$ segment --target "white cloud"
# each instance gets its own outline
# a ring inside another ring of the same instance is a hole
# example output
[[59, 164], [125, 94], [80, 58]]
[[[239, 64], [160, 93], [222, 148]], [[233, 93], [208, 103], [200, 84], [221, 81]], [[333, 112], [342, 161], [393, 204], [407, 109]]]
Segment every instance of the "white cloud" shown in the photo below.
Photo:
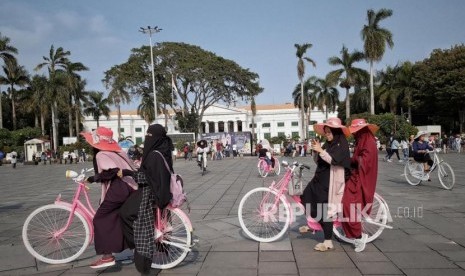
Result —
[[96, 15], [89, 18], [91, 19], [87, 21], [89, 28], [92, 32], [99, 33], [103, 33], [107, 31], [107, 23], [103, 15]]

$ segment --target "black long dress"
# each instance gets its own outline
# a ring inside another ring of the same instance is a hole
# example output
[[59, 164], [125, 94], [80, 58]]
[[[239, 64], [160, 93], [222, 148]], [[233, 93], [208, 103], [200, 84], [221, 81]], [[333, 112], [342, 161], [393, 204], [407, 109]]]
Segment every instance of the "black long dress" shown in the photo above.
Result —
[[332, 160], [331, 164], [328, 163], [321, 158], [319, 154], [317, 156], [317, 166], [314, 177], [308, 184], [301, 197], [301, 201], [307, 208], [307, 203], [310, 208], [310, 214], [306, 214], [318, 220], [322, 227], [324, 232], [325, 240], [328, 240], [332, 238], [332, 233], [333, 223], [331, 219], [328, 219], [327, 213], [328, 209], [327, 207], [329, 194], [330, 174], [331, 165], [340, 166], [345, 167], [345, 177], [347, 181], [350, 174], [350, 154], [347, 140], [339, 129], [330, 129], [333, 132], [334, 140], [326, 143], [323, 147], [330, 156]]

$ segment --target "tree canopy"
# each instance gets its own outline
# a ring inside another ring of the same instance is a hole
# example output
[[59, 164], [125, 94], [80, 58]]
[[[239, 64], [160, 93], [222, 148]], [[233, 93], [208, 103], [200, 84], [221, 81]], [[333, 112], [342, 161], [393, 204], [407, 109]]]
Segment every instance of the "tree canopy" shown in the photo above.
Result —
[[[259, 75], [241, 67], [235, 62], [216, 55], [197, 46], [175, 42], [164, 42], [154, 46], [153, 50], [155, 62], [157, 101], [160, 105], [169, 106], [179, 112], [178, 116], [186, 116], [193, 113], [197, 115], [196, 130], [200, 129], [200, 124], [204, 111], [209, 107], [217, 103], [230, 104], [239, 99], [246, 101], [262, 92], [258, 82]], [[104, 83], [118, 83], [119, 89], [123, 89], [134, 95], [141, 96], [152, 91], [150, 56], [150, 49], [147, 45], [140, 48], [132, 49], [132, 53], [125, 63], [114, 66], [105, 73]], [[171, 82], [173, 76], [175, 87], [172, 91]], [[171, 97], [174, 89], [173, 100]]]

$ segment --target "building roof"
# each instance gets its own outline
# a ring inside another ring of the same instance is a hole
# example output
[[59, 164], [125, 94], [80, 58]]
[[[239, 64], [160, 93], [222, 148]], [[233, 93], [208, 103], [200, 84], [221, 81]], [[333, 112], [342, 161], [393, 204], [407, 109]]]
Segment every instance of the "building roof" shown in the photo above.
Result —
[[[272, 104], [260, 105], [256, 105], [256, 110], [278, 110], [291, 109], [295, 109], [296, 107], [291, 103], [287, 103], [283, 104]], [[242, 109], [249, 111], [251, 110], [251, 106], [250, 105], [246, 105], [246, 106], [237, 107], [237, 108]]]
[[[257, 111], [262, 110], [281, 110], [292, 109], [296, 109], [296, 107], [291, 103], [286, 103], [284, 104], [272, 104], [256, 105], [256, 109]], [[251, 109], [250, 105], [241, 106], [235, 107], [229, 107], [221, 105], [214, 105], [211, 107], [222, 107], [226, 109], [244, 110], [248, 111], [252, 110]], [[138, 115], [136, 110], [124, 110], [126, 111], [121, 111], [121, 115]], [[117, 111], [112, 111], [111, 113], [110, 111], [110, 116], [115, 116], [117, 115]], [[172, 110], [170, 109], [168, 114], [172, 114]]]

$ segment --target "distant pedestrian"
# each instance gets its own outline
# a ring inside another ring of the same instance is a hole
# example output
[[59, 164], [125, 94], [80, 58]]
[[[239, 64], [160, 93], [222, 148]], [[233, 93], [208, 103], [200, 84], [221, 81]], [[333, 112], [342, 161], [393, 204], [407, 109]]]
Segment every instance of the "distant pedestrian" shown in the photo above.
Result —
[[11, 156], [11, 163], [13, 168], [16, 168], [17, 159], [18, 155], [16, 151], [13, 150], [10, 154]]

